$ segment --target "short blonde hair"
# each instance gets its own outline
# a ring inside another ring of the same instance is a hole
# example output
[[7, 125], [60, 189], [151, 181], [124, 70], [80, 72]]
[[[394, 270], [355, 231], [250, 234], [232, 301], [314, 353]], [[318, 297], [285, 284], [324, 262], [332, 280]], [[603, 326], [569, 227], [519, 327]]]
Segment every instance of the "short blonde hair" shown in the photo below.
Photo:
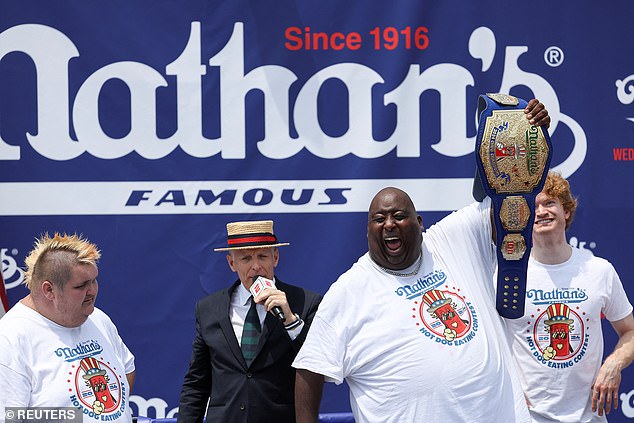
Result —
[[566, 220], [566, 230], [569, 228], [574, 218], [578, 203], [578, 199], [572, 195], [569, 182], [559, 173], [554, 171], [549, 171], [542, 192], [551, 197], [559, 199], [562, 204], [564, 211], [569, 212], [569, 216]]
[[35, 240], [34, 247], [25, 259], [25, 273], [24, 282], [28, 289], [32, 291], [36, 284], [48, 280], [61, 287], [67, 282], [71, 274], [71, 268], [78, 264], [91, 264], [96, 266], [101, 254], [96, 245], [87, 240], [83, 236], [75, 234], [71, 235], [56, 233], [51, 238], [47, 233]]

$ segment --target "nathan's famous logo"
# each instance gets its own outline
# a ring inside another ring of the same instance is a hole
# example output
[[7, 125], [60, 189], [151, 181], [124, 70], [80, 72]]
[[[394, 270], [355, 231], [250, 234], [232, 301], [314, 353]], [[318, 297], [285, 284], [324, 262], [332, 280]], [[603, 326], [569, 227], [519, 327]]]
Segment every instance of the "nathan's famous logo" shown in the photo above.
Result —
[[422, 325], [420, 332], [427, 337], [440, 343], [448, 345], [461, 345], [471, 340], [478, 328], [477, 316], [474, 307], [457, 293], [449, 290], [431, 289], [424, 293], [422, 297], [422, 302], [415, 301], [416, 306], [414, 310], [418, 311], [418, 315], [412, 316], [418, 320], [416, 325]]
[[74, 348], [65, 347], [57, 348], [55, 351], [56, 356], [64, 358], [65, 361], [70, 362], [80, 360], [86, 357], [94, 356], [101, 353], [103, 351], [103, 347], [102, 347], [97, 340], [91, 340], [78, 343]]
[[112, 368], [107, 364], [93, 357], [89, 357], [81, 360], [78, 367], [74, 366], [75, 374], [74, 380], [70, 381], [72, 394], [70, 398], [73, 405], [82, 409], [83, 413], [89, 417], [104, 421], [113, 420], [121, 416], [126, 408], [125, 397], [125, 386], [121, 381], [125, 375], [115, 373], [123, 370]]
[[541, 174], [541, 169], [539, 157], [540, 149], [538, 144], [539, 138], [539, 130], [536, 126], [532, 125], [525, 131], [526, 138], [526, 142], [528, 146], [528, 155], [527, 159], [529, 174], [534, 175]]
[[443, 284], [447, 280], [447, 276], [442, 270], [436, 270], [431, 273], [417, 279], [416, 283], [411, 285], [404, 285], [396, 289], [395, 293], [399, 296], [404, 296], [408, 300], [416, 298], [422, 295], [431, 288], [437, 287]]
[[526, 340], [536, 360], [550, 367], [557, 368], [564, 368], [572, 366], [583, 358], [588, 344], [588, 336], [585, 332], [584, 322], [580, 316], [565, 303], [555, 303], [550, 305], [538, 316], [533, 325], [533, 336], [527, 336]]
[[[200, 22], [191, 22], [188, 40], [178, 57], [158, 70], [145, 63], [130, 60], [106, 64], [80, 81], [68, 64], [83, 60], [80, 50], [70, 38], [56, 28], [39, 24], [18, 24], [0, 33], [0, 59], [14, 52], [24, 53], [36, 71], [37, 134], [26, 134], [27, 141], [38, 154], [56, 161], [72, 160], [86, 153], [103, 160], [114, 160], [135, 152], [145, 159], [154, 160], [165, 157], [178, 149], [191, 157], [204, 158], [219, 155], [223, 160], [247, 158], [246, 97], [255, 90], [264, 96], [262, 112], [259, 117], [267, 131], [251, 150], [271, 159], [286, 159], [306, 151], [322, 159], [337, 159], [351, 154], [363, 159], [372, 159], [395, 153], [398, 158], [421, 157], [421, 116], [427, 113], [421, 109], [420, 97], [426, 91], [438, 92], [442, 101], [439, 137], [430, 146], [439, 154], [449, 157], [465, 156], [473, 152], [475, 136], [469, 137], [468, 119], [464, 115], [469, 100], [465, 94], [478, 78], [466, 68], [453, 63], [436, 63], [423, 70], [418, 63], [402, 64], [409, 68], [401, 82], [385, 81], [383, 76], [369, 66], [356, 62], [335, 63], [317, 71], [304, 81], [282, 62], [257, 66], [244, 52], [250, 49], [243, 22], [235, 22], [230, 37], [224, 45], [210, 57], [205, 56]], [[518, 59], [528, 50], [527, 46], [497, 47], [495, 33], [487, 27], [477, 27], [467, 41], [473, 61], [481, 61], [481, 72], [489, 72], [497, 51], [503, 51], [506, 57], [495, 60], [504, 64], [500, 85], [495, 92], [510, 92], [515, 86], [527, 86], [536, 98], [549, 99], [548, 107], [560, 113], [552, 113], [551, 131], [563, 122], [573, 132], [575, 147], [569, 158], [559, 165], [568, 174], [572, 174], [584, 161], [587, 141], [583, 130], [574, 120], [560, 112], [557, 94], [549, 82], [540, 75], [521, 70]], [[99, 115], [104, 107], [100, 101], [111, 79], [126, 85], [129, 98], [129, 132], [124, 136], [115, 138], [103, 127]], [[318, 100], [324, 85], [333, 79], [345, 85], [349, 116], [345, 133], [333, 137], [318, 115]], [[384, 105], [386, 114], [397, 114], [392, 133], [377, 138], [369, 128], [373, 128], [379, 112], [371, 103]], [[20, 160], [23, 141], [3, 138], [0, 133], [0, 160]], [[175, 132], [166, 137], [156, 133], [157, 121], [173, 120], [176, 125]], [[218, 93], [203, 96], [203, 82], [219, 74]], [[167, 87], [175, 91], [173, 105], [164, 105], [155, 93]], [[203, 122], [210, 119], [220, 122], [216, 131], [203, 128]], [[174, 109], [173, 115], [157, 114], [157, 109]], [[217, 107], [205, 98], [216, 96], [220, 99]]]
[[527, 291], [527, 299], [536, 305], [543, 305], [552, 304], [558, 302], [565, 302], [566, 304], [579, 303], [587, 300], [588, 297], [584, 289], [580, 288], [560, 288], [547, 291], [539, 289], [531, 289]]

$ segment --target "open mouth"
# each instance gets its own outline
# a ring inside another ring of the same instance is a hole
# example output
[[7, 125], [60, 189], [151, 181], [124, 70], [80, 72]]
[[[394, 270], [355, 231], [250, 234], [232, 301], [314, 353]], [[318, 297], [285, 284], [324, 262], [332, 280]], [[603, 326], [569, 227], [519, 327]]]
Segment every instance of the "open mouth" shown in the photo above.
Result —
[[385, 244], [388, 250], [390, 251], [394, 251], [398, 250], [401, 246], [402, 245], [402, 241], [397, 237], [389, 237], [384, 239]]
[[541, 225], [548, 224], [554, 221], [554, 219], [552, 218], [547, 218], [543, 219], [535, 220], [535, 225]]

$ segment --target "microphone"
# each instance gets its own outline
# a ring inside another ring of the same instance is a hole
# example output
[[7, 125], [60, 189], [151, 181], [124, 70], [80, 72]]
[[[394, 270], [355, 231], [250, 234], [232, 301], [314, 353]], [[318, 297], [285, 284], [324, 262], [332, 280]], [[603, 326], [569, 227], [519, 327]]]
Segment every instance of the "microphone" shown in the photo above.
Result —
[[[275, 289], [275, 285], [273, 280], [268, 279], [260, 275], [256, 275], [250, 289], [251, 294], [255, 297], [261, 292], [266, 289], [271, 288]], [[283, 323], [285, 320], [285, 316], [280, 306], [274, 306], [270, 311]]]

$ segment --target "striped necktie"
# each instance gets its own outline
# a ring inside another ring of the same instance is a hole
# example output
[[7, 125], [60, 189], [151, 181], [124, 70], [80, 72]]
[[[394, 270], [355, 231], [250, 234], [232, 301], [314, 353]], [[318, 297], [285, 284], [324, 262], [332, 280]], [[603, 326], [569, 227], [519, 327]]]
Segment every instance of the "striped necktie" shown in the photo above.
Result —
[[256, 308], [256, 304], [251, 296], [249, 300], [251, 304], [246, 316], [243, 329], [241, 344], [242, 353], [249, 366], [255, 357], [261, 331], [261, 326]]

